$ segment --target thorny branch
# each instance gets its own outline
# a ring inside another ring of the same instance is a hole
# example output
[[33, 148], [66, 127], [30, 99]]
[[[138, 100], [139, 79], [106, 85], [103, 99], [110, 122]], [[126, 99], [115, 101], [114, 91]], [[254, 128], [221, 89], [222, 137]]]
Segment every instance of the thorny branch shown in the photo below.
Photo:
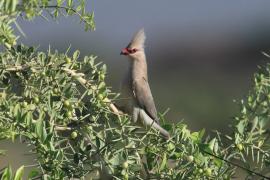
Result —
[[[208, 155], [221, 160], [229, 164], [242, 169], [252, 174], [256, 175], [265, 179], [270, 179], [270, 177], [265, 176], [250, 169], [242, 166], [236, 163], [232, 162], [228, 160], [218, 156], [212, 153], [206, 151], [202, 151], [207, 154], [209, 154]], [[91, 87], [91, 83], [87, 80], [84, 78], [82, 73], [78, 73], [74, 70], [68, 68], [64, 68], [61, 70], [63, 70], [68, 74], [73, 77], [80, 83], [84, 86], [86, 85]], [[117, 115], [121, 115], [122, 113], [111, 101], [110, 99], [106, 98], [105, 101], [110, 105], [108, 105], [111, 110], [113, 114]], [[15, 67], [5, 69], [8, 71], [18, 71], [23, 70], [27, 68], [27, 66], [17, 66]], [[55, 130], [60, 131], [72, 130], [72, 128], [68, 127], [57, 126], [56, 125]]]

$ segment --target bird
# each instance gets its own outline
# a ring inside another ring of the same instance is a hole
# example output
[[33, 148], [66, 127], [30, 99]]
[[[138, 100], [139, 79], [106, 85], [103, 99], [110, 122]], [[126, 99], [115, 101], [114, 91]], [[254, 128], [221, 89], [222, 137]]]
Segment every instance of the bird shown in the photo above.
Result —
[[128, 69], [121, 83], [120, 88], [120, 93], [122, 97], [122, 100], [119, 106], [122, 111], [132, 116], [133, 123], [146, 127], [150, 127], [157, 130], [166, 140], [170, 138], [170, 133], [160, 126], [156, 108], [154, 101], [148, 81], [147, 65], [144, 45], [146, 37], [143, 27], [134, 35], [127, 47], [122, 49], [120, 55], [126, 56], [128, 60]]

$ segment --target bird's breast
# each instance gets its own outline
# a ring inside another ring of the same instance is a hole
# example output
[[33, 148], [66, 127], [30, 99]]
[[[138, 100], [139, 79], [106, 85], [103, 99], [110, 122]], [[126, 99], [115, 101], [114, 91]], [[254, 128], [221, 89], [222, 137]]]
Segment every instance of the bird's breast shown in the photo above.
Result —
[[125, 107], [125, 111], [129, 114], [132, 115], [134, 106], [136, 102], [134, 97], [132, 85], [132, 78], [131, 80], [130, 76], [124, 76], [127, 78], [124, 78], [121, 84], [121, 90], [120, 102], [121, 106]]

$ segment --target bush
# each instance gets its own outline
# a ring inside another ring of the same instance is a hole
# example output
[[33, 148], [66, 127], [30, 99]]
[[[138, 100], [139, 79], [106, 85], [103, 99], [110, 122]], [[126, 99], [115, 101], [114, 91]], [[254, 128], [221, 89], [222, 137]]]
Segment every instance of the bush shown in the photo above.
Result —
[[[68, 56], [69, 52], [61, 53], [50, 49], [46, 52], [39, 52], [34, 48], [15, 44], [18, 36], [14, 34], [13, 26], [21, 31], [16, 22], [17, 18], [31, 19], [37, 16], [44, 16], [48, 9], [54, 19], [61, 13], [67, 13], [64, 15], [78, 15], [85, 26], [86, 30], [94, 28], [93, 13], [86, 13], [84, 7], [85, 2], [81, 0], [75, 3], [71, 0], [66, 1], [32, 0], [25, 1], [3, 0], [0, 3], [0, 42], [4, 47], [0, 55], [0, 138], [13, 140], [19, 136], [26, 143], [30, 145], [37, 158], [37, 167], [33, 169], [27, 177], [32, 178], [53, 179], [76, 178], [90, 176], [95, 179], [137, 179], [229, 179], [234, 176], [237, 168], [245, 169], [250, 177], [255, 176], [264, 177], [269, 176], [270, 159], [269, 140], [269, 127], [270, 107], [270, 67], [269, 63], [255, 75], [255, 84], [247, 99], [240, 102], [241, 112], [233, 119], [233, 132], [229, 135], [224, 135], [218, 132], [215, 137], [206, 136], [204, 130], [192, 133], [183, 122], [172, 125], [164, 123], [163, 127], [170, 131], [172, 137], [168, 140], [164, 140], [155, 130], [138, 131], [138, 127], [132, 124], [129, 116], [119, 114], [113, 103], [117, 95], [109, 90], [104, 81], [106, 76], [106, 66], [98, 61], [96, 56], [92, 55], [83, 57], [79, 56], [79, 51], [74, 51], [72, 57]], [[13, 177], [9, 166], [0, 173], [2, 179], [21, 179], [24, 167], [22, 166]], [[161, 120], [165, 122], [164, 117], [160, 115]]]

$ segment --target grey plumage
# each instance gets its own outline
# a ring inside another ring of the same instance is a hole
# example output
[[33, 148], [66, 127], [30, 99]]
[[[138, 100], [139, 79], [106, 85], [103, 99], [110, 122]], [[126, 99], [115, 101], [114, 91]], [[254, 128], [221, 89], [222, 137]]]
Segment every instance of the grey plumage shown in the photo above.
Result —
[[121, 86], [121, 90], [122, 100], [120, 104], [123, 111], [131, 115], [134, 122], [157, 129], [165, 138], [169, 138], [169, 133], [159, 125], [159, 120], [157, 114], [157, 112], [152, 94], [148, 82], [147, 66], [144, 48], [145, 34], [143, 29], [142, 29], [136, 33], [127, 47], [122, 50], [120, 54], [125, 55], [129, 58], [129, 67], [128, 71], [123, 80]]

